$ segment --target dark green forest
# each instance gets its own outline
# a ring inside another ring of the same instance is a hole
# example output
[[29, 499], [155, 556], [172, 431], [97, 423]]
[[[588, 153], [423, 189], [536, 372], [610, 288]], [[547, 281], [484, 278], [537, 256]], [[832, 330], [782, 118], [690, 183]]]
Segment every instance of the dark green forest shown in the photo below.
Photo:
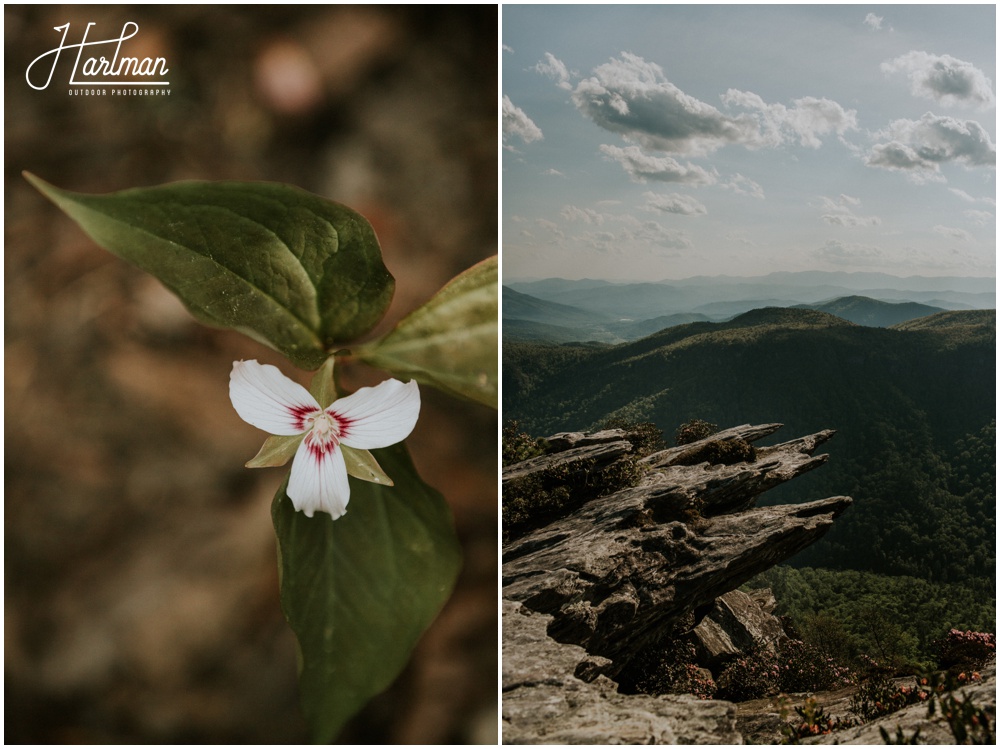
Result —
[[917, 577], [880, 575], [868, 572], [778, 566], [754, 578], [746, 588], [770, 587], [778, 603], [777, 614], [789, 616], [793, 627], [805, 640], [822, 645], [838, 663], [849, 663], [863, 652], [885, 663], [910, 664], [919, 668], [933, 665], [936, 642], [950, 629], [993, 632], [995, 628], [995, 600], [962, 585], [932, 583]]
[[[751, 311], [725, 323], [694, 323], [675, 327], [624, 345], [580, 344], [549, 345], [504, 341], [504, 418], [516, 420], [522, 430], [536, 436], [593, 428], [609, 417], [655, 424], [667, 435], [689, 419], [703, 419], [724, 428], [745, 423], [784, 423], [771, 444], [825, 429], [837, 429], [837, 435], [822, 448], [831, 455], [828, 464], [766, 494], [761, 503], [791, 503], [840, 494], [853, 496], [855, 503], [828, 535], [789, 562], [802, 575], [865, 573], [961, 591], [935, 618], [994, 630], [982, 613], [995, 609], [995, 311], [944, 312], [888, 328], [863, 327], [819, 311], [769, 308]], [[931, 634], [922, 630], [911, 634], [922, 645]], [[813, 610], [798, 598], [792, 599], [796, 611]]]

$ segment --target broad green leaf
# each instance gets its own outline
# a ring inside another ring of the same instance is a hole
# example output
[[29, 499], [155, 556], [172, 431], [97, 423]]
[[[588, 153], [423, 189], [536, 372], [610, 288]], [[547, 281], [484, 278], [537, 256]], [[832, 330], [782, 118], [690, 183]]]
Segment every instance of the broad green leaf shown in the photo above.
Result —
[[356, 350], [357, 357], [402, 378], [412, 378], [418, 381], [496, 408], [498, 371], [497, 353], [498, 291], [497, 257], [495, 256], [477, 264], [452, 280], [427, 303], [402, 320], [397, 327], [381, 339]]
[[176, 294], [196, 317], [211, 325], [237, 329], [281, 352], [300, 368], [317, 369], [337, 344], [353, 340], [371, 329], [382, 317], [391, 299], [394, 282], [383, 264], [379, 244], [368, 221], [349, 208], [290, 186], [270, 183], [183, 182], [100, 195], [87, 195], [61, 190], [26, 172], [25, 177], [69, 216], [99, 245], [150, 273]]
[[298, 639], [300, 653], [300, 686], [303, 710], [316, 742], [330, 743], [348, 719], [372, 697], [387, 688], [404, 667], [415, 644], [449, 596], [460, 568], [460, 554], [448, 507], [440, 494], [421, 481], [403, 444], [375, 451], [379, 462], [396, 483], [392, 488], [350, 479], [351, 495], [347, 513], [335, 521], [322, 512], [310, 518], [294, 510], [283, 485], [273, 500], [272, 513], [278, 543], [282, 609]]

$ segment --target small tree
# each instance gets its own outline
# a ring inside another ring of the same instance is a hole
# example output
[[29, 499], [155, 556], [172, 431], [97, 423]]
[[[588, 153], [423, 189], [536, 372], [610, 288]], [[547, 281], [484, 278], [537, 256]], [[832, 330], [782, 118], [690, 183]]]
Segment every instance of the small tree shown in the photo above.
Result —
[[541, 441], [532, 437], [526, 433], [520, 432], [516, 421], [509, 421], [503, 426], [502, 439], [502, 462], [504, 466], [511, 465], [541, 454], [544, 452]]
[[663, 438], [663, 432], [654, 424], [650, 422], [638, 422], [620, 418], [608, 418], [600, 425], [600, 429], [620, 429], [626, 432], [626, 437], [633, 446], [633, 456], [643, 457], [666, 448]]
[[709, 436], [718, 431], [718, 426], [700, 419], [694, 419], [679, 426], [675, 434], [675, 444], [679, 446], [691, 443]]

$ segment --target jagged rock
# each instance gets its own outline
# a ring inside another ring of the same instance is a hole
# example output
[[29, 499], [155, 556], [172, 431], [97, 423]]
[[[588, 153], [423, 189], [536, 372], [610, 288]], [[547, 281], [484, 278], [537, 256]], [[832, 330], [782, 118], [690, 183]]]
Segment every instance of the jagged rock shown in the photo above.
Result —
[[587, 443], [557, 452], [538, 456], [504, 468], [502, 474], [503, 483], [553, 469], [565, 469], [570, 470], [587, 462], [593, 468], [600, 468], [610, 464], [632, 451], [632, 444], [623, 438], [591, 444]]
[[[704, 440], [653, 454], [640, 461], [650, 469], [637, 486], [589, 501], [566, 516], [504, 544], [503, 562], [504, 674], [520, 675], [504, 696], [504, 740], [516, 743], [644, 743], [651, 741], [699, 743], [652, 719], [659, 714], [649, 706], [669, 704], [674, 698], [616, 694], [612, 680], [630, 666], [630, 661], [691, 618], [709, 611], [717, 598], [730, 593], [753, 576], [789, 558], [822, 536], [852, 501], [847, 497], [833, 497], [795, 505], [753, 507], [760, 493], [826, 462], [827, 456], [812, 456], [813, 451], [835, 433], [826, 431], [756, 451], [756, 460], [728, 465], [679, 465]], [[504, 469], [504, 481], [573, 461], [628, 454], [620, 439], [593, 443], [575, 437], [564, 443], [578, 445]], [[779, 429], [779, 424], [735, 427], [707, 439], [759, 440]], [[537, 658], [542, 649], [580, 646], [560, 650], [559, 662]], [[531, 618], [534, 640], [513, 635]], [[762, 619], [750, 628], [763, 640], [771, 635]], [[705, 743], [732, 743], [733, 736], [717, 734]], [[609, 734], [592, 726], [614, 726]], [[710, 705], [719, 703], [693, 701], [687, 704]], [[553, 726], [566, 725], [553, 735]]]
[[[549, 633], [561, 641], [582, 645], [592, 654], [610, 658], [617, 664], [608, 674], [613, 675], [633, 655], [671, 629], [689, 614], [808, 546], [828, 530], [834, 520], [852, 501], [846, 497], [835, 497], [798, 505], [781, 505], [682, 521], [683, 511], [702, 506], [714, 511], [751, 505], [760, 492], [825, 462], [826, 456], [812, 458], [809, 452], [833, 433], [822, 432], [807, 440], [797, 440], [767, 449], [765, 460], [733, 466], [668, 466], [645, 477], [638, 486], [587, 503], [572, 514], [507, 544], [504, 550], [504, 597], [555, 617]], [[774, 431], [770, 426], [739, 428], [754, 439]]]
[[736, 730], [736, 708], [730, 703], [719, 701], [702, 701], [688, 695], [652, 696], [619, 694], [615, 683], [600, 674], [591, 683], [574, 677], [575, 664], [589, 662], [581, 647], [556, 643], [545, 633], [551, 618], [510, 601], [503, 601], [503, 743], [511, 744], [741, 744], [741, 736]]
[[768, 614], [772, 614], [777, 609], [777, 602], [775, 596], [770, 588], [765, 588], [761, 589], [756, 589], [748, 591], [748, 595], [755, 601], [762, 611]]
[[683, 445], [663, 450], [652, 454], [642, 460], [654, 468], [661, 468], [673, 465], [685, 464], [691, 456], [699, 453], [707, 443], [737, 439], [741, 439], [747, 442], [753, 442], [769, 435], [779, 430], [783, 425], [778, 423], [754, 426], [744, 425], [727, 429], [713, 434], [708, 437]]
[[716, 669], [726, 660], [754, 649], [765, 648], [774, 651], [776, 647], [786, 636], [779, 620], [769, 612], [764, 610], [755, 598], [739, 590], [734, 590], [717, 598], [711, 612], [692, 630], [699, 653], [699, 662]]
[[621, 429], [610, 429], [591, 433], [573, 432], [558, 433], [546, 439], [550, 453], [559, 452], [572, 448], [617, 441], [626, 439], [626, 431]]

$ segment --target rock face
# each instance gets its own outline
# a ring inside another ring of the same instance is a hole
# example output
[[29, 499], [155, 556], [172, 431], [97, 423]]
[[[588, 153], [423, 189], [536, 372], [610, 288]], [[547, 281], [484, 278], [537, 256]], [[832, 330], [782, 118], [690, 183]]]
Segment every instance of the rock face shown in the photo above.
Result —
[[[581, 725], [579, 694], [587, 694], [588, 721], [597, 721], [608, 735], [624, 728], [615, 722], [617, 700], [627, 703], [626, 714], [636, 717], [638, 708], [660, 716], [648, 706], [672, 704], [673, 698], [613, 694], [613, 681], [636, 655], [692, 618], [703, 619], [723, 597], [754, 576], [797, 553], [823, 535], [852, 501], [847, 497], [834, 497], [801, 504], [755, 508], [760, 493], [826, 462], [826, 456], [812, 456], [816, 448], [834, 434], [829, 430], [758, 450], [754, 462], [683, 465], [713, 443], [739, 439], [749, 443], [775, 432], [781, 424], [735, 427], [695, 443], [649, 455], [641, 461], [650, 469], [637, 486], [588, 502], [573, 513], [505, 544], [503, 560], [504, 638], [504, 740], [511, 743], [553, 742], [554, 736], [539, 734], [566, 720], [565, 731]], [[602, 435], [598, 441], [577, 435], [556, 444], [576, 445], [505, 469], [504, 482], [578, 459], [577, 451], [586, 450], [587, 459], [610, 462], [625, 454], [622, 435]], [[687, 709], [675, 712], [669, 733], [645, 721], [636, 730], [649, 740], [684, 741], [686, 721], [726, 703], [694, 701]], [[514, 635], [532, 611], [536, 636], [530, 648]], [[738, 596], [730, 596], [720, 610], [749, 605]], [[762, 623], [748, 638], [777, 636]], [[546, 697], [521, 690], [537, 691], [545, 683], [554, 691]], [[735, 739], [717, 734], [710, 743], [733, 743]], [[559, 737], [570, 744], [576, 735], [568, 733]], [[637, 733], [621, 740], [643, 742]], [[608, 743], [594, 734], [587, 741]], [[543, 623], [547, 637], [537, 635]], [[592, 683], [586, 689], [580, 676]]]
[[[772, 650], [787, 637], [780, 622], [757, 598], [739, 590], [733, 590], [717, 599], [711, 611], [693, 630], [700, 662], [714, 669], [727, 659], [756, 648], [767, 648]], [[757, 591], [766, 599], [770, 595], [770, 602], [774, 600], [769, 590]]]
[[702, 701], [690, 695], [651, 696], [619, 694], [615, 682], [599, 674], [589, 682], [575, 676], [579, 664], [588, 662], [586, 653], [581, 647], [556, 643], [545, 633], [552, 616], [534, 612], [519, 603], [503, 601], [503, 741], [507, 744], [738, 744], [743, 742], [736, 728], [736, 708], [728, 702]]

